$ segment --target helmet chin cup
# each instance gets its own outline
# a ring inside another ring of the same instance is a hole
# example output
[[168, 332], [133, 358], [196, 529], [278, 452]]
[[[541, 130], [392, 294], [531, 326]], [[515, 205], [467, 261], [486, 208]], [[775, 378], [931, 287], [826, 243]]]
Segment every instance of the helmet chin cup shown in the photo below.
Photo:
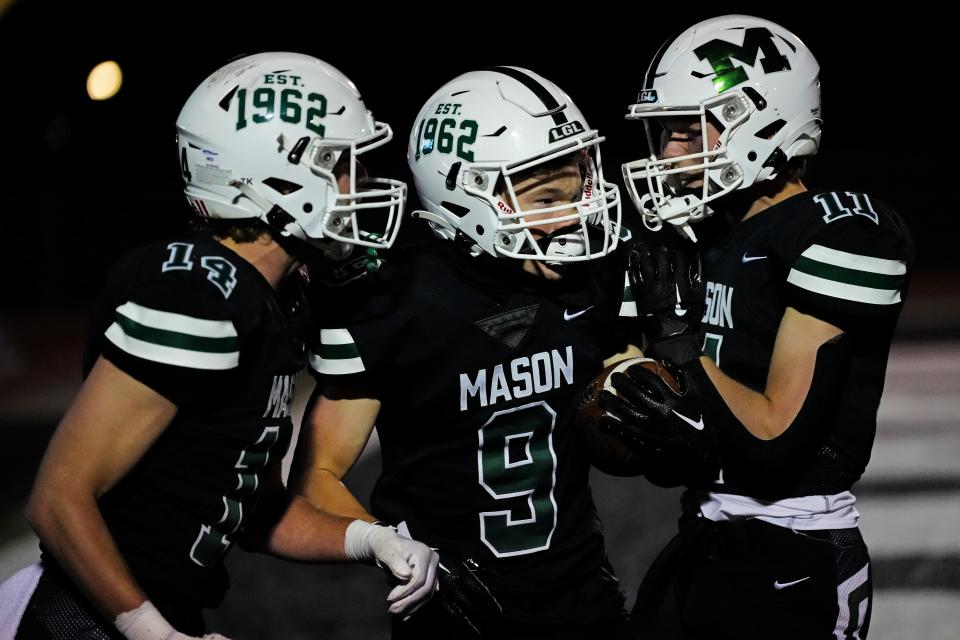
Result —
[[585, 238], [581, 225], [571, 225], [556, 230], [538, 239], [537, 244], [543, 253], [550, 256], [542, 261], [556, 271], [568, 267], [571, 261], [563, 258], [573, 258], [598, 253], [604, 242], [604, 231], [596, 227], [587, 227], [587, 234]]
[[[554, 231], [538, 239], [537, 244], [545, 255], [552, 257], [579, 257], [587, 254], [589, 239], [585, 238], [580, 225], [571, 225]], [[551, 259], [543, 261], [549, 265], [556, 265], [561, 264], [563, 260]]]
[[662, 227], [662, 223], [666, 221], [675, 227], [677, 231], [692, 241], [697, 242], [695, 233], [690, 225], [691, 217], [691, 210], [697, 206], [698, 198], [692, 194], [685, 194], [672, 196], [664, 195], [655, 201], [653, 194], [648, 193], [641, 197], [640, 202], [642, 217], [645, 226], [652, 231], [659, 231]]

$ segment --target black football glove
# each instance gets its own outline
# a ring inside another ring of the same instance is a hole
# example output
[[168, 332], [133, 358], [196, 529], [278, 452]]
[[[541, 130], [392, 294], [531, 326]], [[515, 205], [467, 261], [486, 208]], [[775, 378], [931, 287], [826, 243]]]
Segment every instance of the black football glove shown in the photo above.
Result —
[[699, 255], [694, 252], [660, 246], [649, 247], [638, 239], [631, 243], [628, 253], [628, 274], [641, 326], [649, 344], [647, 352], [651, 356], [683, 364], [699, 357], [701, 351], [697, 336], [705, 305], [705, 295]]
[[482, 571], [475, 561], [468, 558], [463, 560], [442, 552], [438, 574], [438, 587], [437, 600], [452, 628], [462, 630], [454, 637], [482, 637], [486, 628], [492, 623], [496, 623], [502, 611], [501, 606], [481, 578]]
[[599, 407], [606, 412], [601, 419], [601, 429], [635, 451], [640, 458], [647, 477], [657, 485], [672, 486], [697, 484], [713, 477], [716, 470], [716, 430], [704, 414], [704, 395], [697, 390], [701, 384], [711, 384], [702, 371], [691, 371], [695, 367], [701, 367], [699, 361], [693, 361], [686, 369], [665, 361], [662, 365], [679, 381], [679, 391], [675, 391], [655, 372], [638, 365], [631, 366], [623, 373], [615, 373], [610, 377], [617, 394], [602, 390], [598, 398]]
[[427, 625], [436, 636], [451, 640], [463, 640], [489, 637], [491, 632], [499, 623], [502, 608], [482, 579], [483, 574], [490, 574], [490, 570], [482, 569], [474, 560], [460, 558], [453, 554], [438, 550], [440, 561], [438, 568], [438, 589], [434, 597], [411, 617], [411, 622], [423, 627]]

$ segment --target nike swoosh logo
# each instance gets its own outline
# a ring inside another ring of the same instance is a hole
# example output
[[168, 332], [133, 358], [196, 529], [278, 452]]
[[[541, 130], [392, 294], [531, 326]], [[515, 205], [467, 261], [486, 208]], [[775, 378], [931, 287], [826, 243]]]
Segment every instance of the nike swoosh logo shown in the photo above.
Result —
[[698, 430], [703, 430], [705, 425], [701, 414], [698, 423], [680, 413], [675, 410], [672, 410], [673, 413], [694, 428]]
[[677, 300], [675, 308], [675, 316], [682, 317], [686, 314], [687, 310], [681, 307], [681, 300], [679, 292], [678, 285], [675, 285], [676, 295], [676, 300]]
[[798, 580], [782, 583], [776, 580], [773, 585], [775, 590], [779, 590], [790, 587], [805, 581], [811, 577], [807, 576]]
[[578, 312], [574, 313], [569, 313], [569, 311], [565, 310], [563, 316], [564, 320], [568, 321], [576, 318], [584, 314], [588, 311], [594, 307], [591, 306]]
[[768, 258], [768, 256], [748, 256], [745, 252], [742, 257], [742, 263], [747, 263], [753, 261], [759, 260], [763, 260]]

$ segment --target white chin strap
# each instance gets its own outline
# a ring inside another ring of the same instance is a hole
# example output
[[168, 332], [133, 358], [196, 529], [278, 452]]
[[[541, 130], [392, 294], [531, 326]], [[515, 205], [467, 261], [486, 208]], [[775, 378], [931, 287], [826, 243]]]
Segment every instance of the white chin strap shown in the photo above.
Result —
[[689, 212], [696, 204], [696, 199], [693, 195], [669, 196], [661, 199], [659, 206], [655, 204], [653, 195], [648, 193], [641, 198], [640, 203], [644, 225], [652, 231], [659, 231], [664, 221], [668, 222], [693, 242], [697, 241], [696, 235], [689, 223], [691, 217]]

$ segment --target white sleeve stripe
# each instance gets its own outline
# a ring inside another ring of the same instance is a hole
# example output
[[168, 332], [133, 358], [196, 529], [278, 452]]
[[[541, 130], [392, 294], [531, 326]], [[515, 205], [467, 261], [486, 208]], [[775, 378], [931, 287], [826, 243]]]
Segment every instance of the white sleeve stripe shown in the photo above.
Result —
[[906, 263], [901, 260], [884, 259], [845, 252], [814, 244], [807, 248], [801, 255], [812, 260], [845, 268], [888, 275], [902, 275], [906, 273]]
[[355, 342], [347, 329], [343, 328], [339, 329], [321, 329], [320, 339], [322, 344], [331, 345], [352, 344]]
[[195, 369], [210, 370], [226, 370], [236, 368], [239, 364], [239, 351], [224, 353], [201, 352], [177, 348], [140, 340], [126, 334], [119, 324], [113, 323], [105, 332], [104, 336], [120, 349], [129, 354], [142, 359], [160, 363]]
[[118, 313], [141, 325], [152, 328], [206, 338], [216, 338], [237, 337], [237, 332], [232, 320], [210, 320], [149, 308], [129, 301], [115, 309]]
[[344, 359], [324, 359], [315, 354], [311, 354], [309, 362], [312, 369], [320, 374], [335, 375], [345, 375], [364, 372], [365, 368], [360, 358]]
[[791, 268], [787, 281], [799, 287], [815, 293], [856, 302], [880, 305], [889, 305], [899, 303], [901, 299], [900, 290], [891, 290], [879, 289], [844, 283], [815, 276]]

